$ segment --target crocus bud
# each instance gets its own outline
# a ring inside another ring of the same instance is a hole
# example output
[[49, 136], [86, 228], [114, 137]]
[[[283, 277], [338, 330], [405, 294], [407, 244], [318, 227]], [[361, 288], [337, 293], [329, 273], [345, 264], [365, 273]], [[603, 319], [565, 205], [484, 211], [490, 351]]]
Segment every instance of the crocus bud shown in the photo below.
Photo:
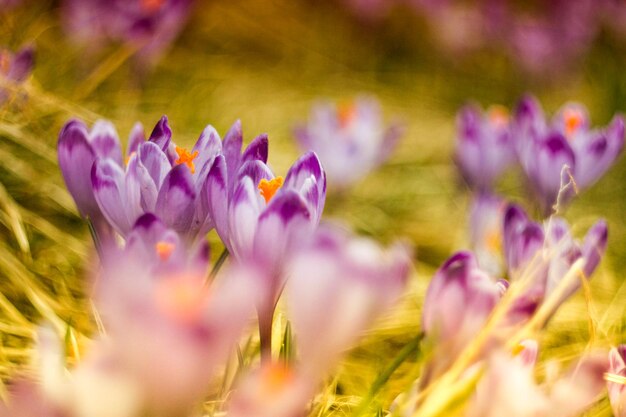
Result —
[[479, 268], [476, 260], [473, 254], [469, 252], [458, 252], [446, 261], [439, 269], [431, 281], [425, 297], [422, 315], [422, 323], [423, 329], [427, 336], [433, 338], [448, 348], [452, 353], [456, 353], [465, 346], [470, 339], [477, 334], [486, 321], [491, 312], [503, 294], [504, 288], [502, 284], [494, 280]]

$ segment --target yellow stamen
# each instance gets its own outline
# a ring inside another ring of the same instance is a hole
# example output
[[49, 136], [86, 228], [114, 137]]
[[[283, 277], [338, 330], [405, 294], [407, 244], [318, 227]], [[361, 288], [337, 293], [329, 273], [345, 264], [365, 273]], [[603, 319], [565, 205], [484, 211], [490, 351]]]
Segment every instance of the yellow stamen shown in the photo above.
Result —
[[156, 243], [155, 248], [157, 254], [162, 261], [166, 261], [169, 259], [175, 248], [175, 244], [168, 242], [164, 241], [160, 241]]
[[178, 165], [185, 163], [190, 170], [192, 174], [195, 173], [195, 166], [193, 161], [199, 154], [198, 150], [191, 153], [187, 151], [187, 150], [181, 147], [176, 146], [176, 152], [179, 156], [175, 163]]
[[488, 112], [488, 117], [491, 123], [498, 126], [506, 126], [509, 122], [510, 117], [508, 109], [506, 107], [499, 105], [494, 105], [489, 107]]
[[526, 348], [523, 344], [519, 343], [514, 347], [513, 347], [511, 352], [512, 354], [512, 356], [517, 356], [523, 352]]
[[136, 154], [136, 152], [134, 151], [130, 153], [130, 154], [126, 156], [125, 160], [125, 164], [127, 167], [130, 161]]
[[145, 12], [152, 13], [159, 11], [161, 9], [165, 2], [165, 0], [140, 0], [140, 5], [141, 9], [145, 11]]
[[356, 113], [356, 106], [352, 103], [345, 103], [339, 105], [337, 111], [337, 116], [341, 127], [345, 127], [355, 119]]
[[626, 385], [626, 377], [612, 373], [605, 373], [604, 375], [604, 379], [609, 382], [618, 383], [616, 384]]
[[190, 323], [199, 319], [208, 299], [208, 290], [201, 279], [194, 277], [183, 276], [166, 278], [159, 282], [155, 292], [155, 301], [158, 308], [166, 315], [176, 320], [186, 323]]
[[260, 193], [264, 198], [267, 204], [269, 202], [275, 194], [282, 186], [284, 182], [283, 177], [279, 176], [271, 180], [261, 179], [258, 185], [258, 189], [260, 190]]
[[488, 249], [493, 252], [500, 252], [502, 248], [502, 237], [500, 232], [496, 229], [497, 230], [490, 230], [485, 237], [485, 242]]
[[564, 109], [563, 116], [565, 128], [565, 133], [568, 138], [571, 138], [576, 131], [583, 125], [584, 119], [582, 112], [580, 110], [567, 108], [569, 109]]

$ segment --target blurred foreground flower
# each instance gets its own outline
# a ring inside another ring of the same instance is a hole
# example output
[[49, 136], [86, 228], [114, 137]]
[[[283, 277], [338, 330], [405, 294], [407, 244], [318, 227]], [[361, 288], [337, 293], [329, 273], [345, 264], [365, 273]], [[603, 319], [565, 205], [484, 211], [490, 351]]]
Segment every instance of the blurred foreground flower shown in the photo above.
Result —
[[[573, 417], [578, 416], [596, 401], [604, 388], [604, 381], [603, 377], [608, 365], [605, 355], [599, 354], [592, 354], [584, 356], [561, 378], [538, 385], [533, 376], [537, 347], [520, 345], [521, 351], [516, 356], [503, 352], [495, 352], [488, 361], [486, 373], [479, 382], [475, 395], [466, 412], [466, 417], [499, 417], [503, 416], [520, 417]], [[525, 352], [531, 349], [535, 352]]]
[[139, 58], [144, 63], [153, 64], [176, 38], [186, 22], [191, 8], [192, 0], [64, 0], [62, 10], [64, 23], [66, 30], [75, 42], [89, 49], [98, 48], [108, 42], [119, 42], [127, 44], [139, 50]]
[[12, 88], [14, 88], [26, 80], [33, 70], [34, 62], [34, 48], [31, 46], [25, 46], [16, 52], [15, 54], [8, 50], [0, 48], [0, 107], [12, 94]]
[[551, 121], [547, 120], [538, 102], [533, 97], [527, 96], [517, 106], [513, 128], [515, 142], [518, 147], [518, 155], [522, 166], [545, 214], [549, 214], [555, 203], [565, 204], [574, 195], [574, 189], [569, 189], [559, 195], [563, 184], [569, 181], [562, 179], [563, 167], [567, 166], [575, 184], [574, 188], [579, 191], [588, 188], [601, 178], [612, 165], [620, 154], [624, 145], [624, 120], [622, 116], [616, 115], [608, 126], [602, 129], [591, 129], [587, 111], [582, 105], [570, 103], [563, 106]]
[[295, 135], [302, 149], [306, 151], [312, 150], [317, 153], [330, 179], [331, 187], [342, 189], [351, 185], [366, 175], [389, 158], [403, 130], [398, 123], [387, 126], [383, 123], [381, 111], [378, 101], [370, 97], [359, 97], [351, 104], [336, 106], [330, 103], [319, 103], [312, 110], [308, 124], [295, 128]]
[[626, 351], [626, 345], [621, 345], [609, 351], [609, 373], [607, 376], [607, 385], [610, 403], [615, 417], [622, 417], [626, 416]]
[[481, 268], [487, 272], [492, 276], [501, 276], [503, 273], [503, 258], [502, 254], [503, 244], [502, 228], [506, 203], [503, 199], [494, 195], [484, 193], [480, 193], [473, 198], [470, 209], [469, 220], [469, 231], [471, 247], [476, 257]]

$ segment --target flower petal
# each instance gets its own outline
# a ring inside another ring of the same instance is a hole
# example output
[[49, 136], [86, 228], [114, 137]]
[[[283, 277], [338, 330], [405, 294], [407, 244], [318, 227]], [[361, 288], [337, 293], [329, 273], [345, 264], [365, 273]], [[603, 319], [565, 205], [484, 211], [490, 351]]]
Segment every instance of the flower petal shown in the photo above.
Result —
[[130, 133], [129, 138], [126, 154], [127, 158], [134, 152], [138, 151], [140, 145], [146, 141], [145, 133], [143, 126], [139, 121], [133, 127]]
[[196, 193], [192, 176], [186, 166], [181, 164], [175, 167], [167, 174], [159, 191], [156, 204], [156, 214], [167, 226], [182, 234], [188, 232], [192, 222], [194, 213]]
[[157, 189], [160, 189], [164, 179], [171, 169], [171, 166], [164, 152], [153, 142], [143, 142], [138, 149], [138, 156], [141, 163], [146, 169], [153, 181]]
[[123, 237], [130, 231], [133, 222], [130, 221], [127, 211], [125, 183], [125, 178], [124, 173], [119, 165], [111, 159], [105, 159], [99, 158], [94, 162], [91, 174], [92, 184], [94, 195], [100, 209], [107, 220]]
[[109, 158], [115, 161], [118, 165], [122, 166], [122, 154], [120, 142], [115, 126], [111, 122], [104, 120], [99, 120], [95, 122], [89, 135], [89, 139], [96, 156], [104, 158]]
[[204, 209], [212, 219], [218, 234], [223, 242], [228, 242], [228, 195], [226, 174], [227, 170], [225, 157], [219, 154], [212, 165], [204, 185], [201, 189], [201, 196], [200, 201]]
[[172, 132], [169, 126], [167, 116], [164, 115], [155, 126], [150, 136], [149, 141], [157, 144], [162, 151], [166, 152], [170, 144]]
[[267, 163], [268, 155], [268, 138], [267, 134], [261, 134], [254, 139], [246, 148], [243, 153], [241, 159], [242, 163], [254, 160], [258, 160], [264, 163]]

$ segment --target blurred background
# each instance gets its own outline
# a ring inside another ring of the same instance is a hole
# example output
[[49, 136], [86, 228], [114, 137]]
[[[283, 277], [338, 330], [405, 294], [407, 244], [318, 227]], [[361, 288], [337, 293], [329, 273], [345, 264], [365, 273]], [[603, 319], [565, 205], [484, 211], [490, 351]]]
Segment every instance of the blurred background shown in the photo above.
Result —
[[[35, 45], [36, 59], [32, 75], [0, 109], [0, 316], [0, 375], [4, 378], [29, 355], [30, 327], [42, 317], [58, 317], [71, 324], [67, 334], [91, 332], [93, 328], [80, 280], [94, 259], [89, 232], [64, 187], [56, 160], [56, 139], [62, 124], [74, 116], [91, 123], [100, 117], [113, 120], [124, 143], [134, 122], [141, 121], [148, 132], [163, 114], [169, 117], [175, 142], [191, 147], [206, 124], [211, 124], [223, 135], [236, 118], [242, 121], [246, 144], [261, 132], [270, 134], [270, 164], [277, 174], [284, 173], [300, 152], [293, 138], [294, 125], [307, 119], [312, 105], [320, 98], [347, 103], [360, 94], [372, 94], [380, 100], [386, 120], [401, 120], [407, 129], [390, 161], [348, 191], [329, 194], [325, 217], [344, 220], [359, 232], [385, 242], [403, 236], [416, 246], [418, 262], [417, 286], [425, 287], [432, 271], [454, 250], [467, 247], [467, 188], [460, 179], [451, 158], [454, 145], [456, 111], [467, 101], [511, 107], [526, 91], [538, 96], [549, 115], [566, 101], [580, 101], [588, 106], [594, 126], [605, 125], [616, 112], [626, 111], [626, 2], [618, 0], [543, 1], [331, 0], [261, 0], [195, 1], [178, 37], [149, 62], [139, 60], [138, 46], [124, 42], [80, 43], [68, 30], [66, 5], [56, 1], [4, 1], [0, 15], [0, 47], [14, 51], [27, 44]], [[593, 283], [593, 298], [597, 301], [598, 321], [607, 320], [608, 339], [622, 333], [625, 292], [622, 286], [626, 246], [626, 165], [623, 159], [595, 186], [575, 200], [566, 214], [579, 238], [598, 217], [607, 217], [610, 233], [608, 255]], [[498, 191], [514, 200], [521, 200], [526, 192], [515, 172], [508, 174]], [[578, 321], [565, 330], [573, 343], [588, 336], [588, 323]], [[381, 345], [374, 344], [368, 352], [356, 352], [353, 360], [370, 360]], [[417, 313], [405, 316], [400, 327], [418, 328]], [[574, 313], [588, 308], [584, 295], [571, 308]], [[214, 231], [210, 237], [217, 256], [221, 250]], [[420, 301], [409, 300], [410, 309], [418, 309]], [[381, 343], [401, 345], [402, 338]]]

